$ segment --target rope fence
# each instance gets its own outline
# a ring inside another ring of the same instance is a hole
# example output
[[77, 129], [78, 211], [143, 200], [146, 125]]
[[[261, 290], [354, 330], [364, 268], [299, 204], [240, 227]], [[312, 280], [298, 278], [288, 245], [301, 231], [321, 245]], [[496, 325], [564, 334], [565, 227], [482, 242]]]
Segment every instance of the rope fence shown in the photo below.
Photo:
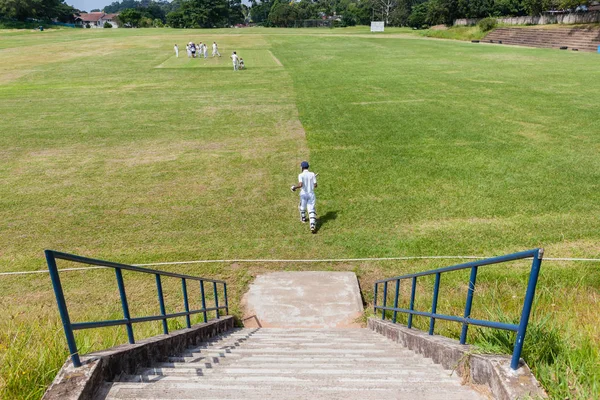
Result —
[[[349, 262], [395, 261], [406, 260], [424, 260], [433, 259], [437, 260], [452, 259], [482, 259], [487, 258], [482, 256], [405, 256], [401, 257], [356, 258], [324, 259], [224, 259], [164, 262], [140, 264], [130, 264], [139, 267], [197, 264], [216, 263], [326, 263]], [[579, 262], [600, 262], [600, 258], [560, 258], [544, 257], [544, 261]], [[48, 273], [48, 270], [37, 270], [35, 271], [24, 271], [4, 272], [0, 273], [0, 276], [15, 275], [22, 275]], [[70, 268], [60, 269], [60, 272], [76, 271], [96, 269], [104, 269], [107, 267], [99, 267]]]

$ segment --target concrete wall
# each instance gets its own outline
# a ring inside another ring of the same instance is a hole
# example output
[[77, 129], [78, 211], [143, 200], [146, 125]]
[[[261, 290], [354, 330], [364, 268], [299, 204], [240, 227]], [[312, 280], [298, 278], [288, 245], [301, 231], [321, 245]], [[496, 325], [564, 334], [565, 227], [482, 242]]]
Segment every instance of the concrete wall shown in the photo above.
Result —
[[70, 359], [65, 363], [44, 395], [42, 400], [90, 400], [106, 381], [110, 381], [120, 374], [133, 374], [139, 366], [150, 365], [155, 362], [160, 361], [172, 354], [179, 353], [191, 346], [195, 346], [208, 339], [233, 328], [234, 320], [231, 315], [205, 323], [195, 325], [191, 328], [174, 331], [166, 335], [160, 335], [139, 341], [134, 344], [121, 345], [104, 351], [89, 354], [81, 357], [82, 367], [74, 368]]
[[368, 327], [378, 333], [385, 336], [389, 339], [399, 343], [411, 350], [433, 360], [436, 364], [441, 364], [444, 368], [453, 370], [457, 375], [462, 377], [464, 382], [479, 385], [485, 385], [490, 390], [492, 398], [499, 400], [531, 399], [546, 398], [546, 394], [523, 360], [516, 371], [510, 369], [511, 356], [477, 354], [477, 349], [468, 345], [461, 345], [458, 341], [437, 335], [428, 335], [428, 333], [406, 327], [376, 318], [369, 318]]
[[[501, 18], [497, 18], [498, 23], [510, 25], [535, 25], [558, 24], [575, 24], [598, 23], [600, 22], [600, 12], [588, 12], [584, 13], [556, 14], [552, 15], [548, 14], [537, 16], [507, 17]], [[454, 21], [454, 26], [461, 26], [476, 25], [481, 19], [458, 19]]]

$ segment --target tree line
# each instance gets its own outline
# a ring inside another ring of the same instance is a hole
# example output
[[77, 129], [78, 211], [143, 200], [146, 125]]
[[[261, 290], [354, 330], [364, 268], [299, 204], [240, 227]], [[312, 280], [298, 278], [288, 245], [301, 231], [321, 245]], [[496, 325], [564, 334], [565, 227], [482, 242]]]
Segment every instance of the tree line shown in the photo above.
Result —
[[80, 11], [71, 6], [66, 4], [63, 0], [0, 0], [0, 19], [8, 19], [12, 20], [25, 21], [29, 19], [42, 20], [51, 20], [55, 19], [61, 22], [72, 22], [74, 18], [73, 15]]
[[243, 23], [245, 18], [245, 7], [240, 0], [175, 0], [171, 2], [164, 0], [153, 1], [143, 0], [124, 0], [116, 1], [102, 9], [107, 13], [119, 13], [118, 19], [122, 25], [129, 27], [147, 27], [151, 26], [158, 27], [165, 25], [175, 28], [207, 28], [226, 27]]
[[[102, 10], [107, 13], [118, 13], [121, 24], [132, 27], [169, 26], [176, 28], [204, 28], [225, 27], [252, 21], [256, 24], [265, 26], [288, 27], [297, 26], [297, 21], [315, 19], [332, 18], [335, 24], [341, 26], [350, 26], [360, 24], [368, 24], [373, 20], [385, 21], [388, 26], [405, 26], [420, 27], [442, 24], [452, 25], [454, 20], [460, 18], [476, 18], [508, 16], [538, 15], [544, 11], [553, 10], [575, 9], [578, 5], [589, 5], [590, 0], [301, 0], [297, 1], [281, 0], [250, 0], [252, 6], [248, 7], [239, 0], [174, 0], [170, 2], [166, 0], [123, 0], [113, 2]], [[19, 20], [34, 19], [47, 20], [56, 19], [62, 22], [70, 22], [79, 11], [65, 3], [65, 0], [0, 0], [0, 17]]]
[[478, 18], [510, 16], [538, 15], [545, 11], [554, 10], [573, 10], [580, 5], [589, 5], [590, 0], [303, 0], [289, 2], [281, 0], [251, 0], [252, 4], [250, 11], [252, 21], [258, 24], [268, 26], [289, 27], [296, 26], [297, 20], [320, 19], [326, 16], [336, 16], [335, 21], [339, 26], [349, 26], [359, 24], [368, 24], [373, 20], [384, 21], [389, 26], [409, 26], [418, 28], [441, 24], [452, 25], [455, 19], [464, 18]]

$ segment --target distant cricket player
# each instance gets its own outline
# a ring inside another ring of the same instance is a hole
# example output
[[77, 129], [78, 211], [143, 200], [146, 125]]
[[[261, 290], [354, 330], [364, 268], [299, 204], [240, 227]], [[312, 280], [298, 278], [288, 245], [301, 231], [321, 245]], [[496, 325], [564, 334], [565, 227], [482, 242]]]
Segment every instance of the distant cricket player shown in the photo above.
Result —
[[217, 46], [216, 42], [213, 42], [212, 47], [212, 57], [219, 56], [217, 57], [221, 57], [221, 56], [218, 50], [218, 46]]
[[177, 59], [179, 55], [179, 50], [177, 44], [174, 45], [174, 49]]
[[207, 59], [208, 57], [208, 47], [206, 43], [203, 46], [203, 51], [204, 59]]
[[312, 233], [316, 233], [316, 212], [315, 207], [316, 199], [314, 190], [317, 186], [316, 174], [309, 171], [309, 163], [306, 161], [302, 161], [300, 166], [302, 171], [298, 176], [298, 184], [291, 187], [291, 189], [294, 193], [297, 189], [301, 189], [300, 194], [300, 200], [299, 207], [301, 222], [306, 224], [306, 210], [308, 209], [310, 225], [310, 229]]
[[239, 58], [235, 51], [234, 51], [230, 57], [232, 59], [234, 71], [236, 71], [238, 70], [239, 62]]

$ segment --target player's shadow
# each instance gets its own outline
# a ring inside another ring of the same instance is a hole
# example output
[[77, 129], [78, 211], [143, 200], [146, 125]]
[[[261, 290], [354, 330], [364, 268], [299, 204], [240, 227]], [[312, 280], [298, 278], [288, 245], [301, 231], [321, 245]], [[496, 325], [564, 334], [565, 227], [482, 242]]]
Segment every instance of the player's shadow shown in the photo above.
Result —
[[322, 226], [331, 221], [335, 220], [337, 217], [337, 211], [329, 211], [323, 215], [318, 219], [317, 228], [317, 233], [322, 227]]

